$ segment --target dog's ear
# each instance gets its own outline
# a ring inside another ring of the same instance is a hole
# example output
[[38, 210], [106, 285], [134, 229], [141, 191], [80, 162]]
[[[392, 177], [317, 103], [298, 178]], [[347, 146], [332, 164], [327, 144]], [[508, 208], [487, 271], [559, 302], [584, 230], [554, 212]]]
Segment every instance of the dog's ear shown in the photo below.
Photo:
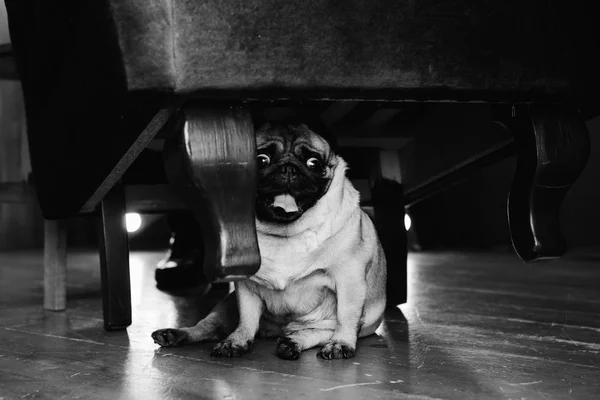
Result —
[[330, 146], [331, 152], [336, 153], [338, 148], [337, 143], [337, 139], [329, 127], [326, 126], [322, 119], [318, 116], [314, 116], [313, 118], [307, 118], [302, 121], [298, 121], [298, 123], [302, 123], [306, 125], [312, 131], [316, 133], [326, 140]]
[[257, 115], [253, 115], [253, 121], [254, 131], [257, 132], [264, 124], [268, 122], [262, 115], [258, 114]]
[[253, 119], [255, 132], [267, 122], [279, 124], [292, 124], [297, 125], [304, 124], [312, 131], [324, 138], [328, 143], [332, 152], [337, 153], [337, 141], [335, 136], [331, 130], [326, 125], [320, 117], [317, 111], [309, 107], [295, 106], [275, 106], [265, 108], [258, 112], [253, 113]]

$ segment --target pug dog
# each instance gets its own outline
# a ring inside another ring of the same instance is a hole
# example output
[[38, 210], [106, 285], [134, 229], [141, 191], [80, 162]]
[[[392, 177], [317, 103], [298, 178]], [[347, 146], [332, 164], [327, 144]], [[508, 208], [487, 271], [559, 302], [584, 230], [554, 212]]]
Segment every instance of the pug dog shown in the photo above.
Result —
[[315, 129], [303, 123], [266, 123], [256, 132], [258, 171], [258, 189], [256, 203], [256, 223], [261, 260], [260, 270], [248, 280], [235, 282], [235, 290], [194, 327], [158, 330], [151, 335], [156, 343], [165, 348], [205, 341], [220, 340], [211, 355], [229, 357], [242, 355], [251, 349], [255, 337], [278, 337], [276, 352], [279, 358], [297, 360], [303, 351], [321, 345], [318, 355], [324, 359], [338, 359], [355, 357], [357, 338], [373, 334], [382, 322], [386, 301], [386, 259], [371, 219], [360, 207], [358, 193], [346, 176], [347, 164]]

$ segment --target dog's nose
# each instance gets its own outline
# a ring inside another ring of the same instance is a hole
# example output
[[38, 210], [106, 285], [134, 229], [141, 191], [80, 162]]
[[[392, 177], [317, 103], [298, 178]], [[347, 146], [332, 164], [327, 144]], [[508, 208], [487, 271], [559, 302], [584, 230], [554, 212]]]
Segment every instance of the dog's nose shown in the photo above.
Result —
[[292, 179], [296, 177], [298, 171], [297, 170], [295, 166], [291, 164], [287, 164], [282, 167], [282, 175], [283, 175], [288, 179]]

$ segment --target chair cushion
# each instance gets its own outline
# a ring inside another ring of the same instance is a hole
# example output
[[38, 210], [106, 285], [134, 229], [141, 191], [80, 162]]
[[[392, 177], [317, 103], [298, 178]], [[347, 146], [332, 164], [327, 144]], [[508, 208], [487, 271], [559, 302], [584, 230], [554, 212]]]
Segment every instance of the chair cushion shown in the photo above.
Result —
[[113, 17], [116, 25], [130, 89], [167, 89], [182, 93], [200, 90], [313, 90], [325, 93], [345, 90], [349, 92], [430, 89], [511, 92], [574, 93], [599, 83], [595, 71], [599, 65], [589, 50], [599, 37], [591, 6], [576, 2], [546, 1], [541, 7], [536, 2], [517, 0], [493, 1], [375, 0], [111, 0]]
[[418, 100], [513, 101], [569, 97], [597, 111], [600, 63], [596, 56], [600, 25], [593, 1], [459, 0], [124, 0], [93, 1], [71, 0], [5, 0], [11, 37], [27, 111], [29, 145], [37, 196], [45, 219], [68, 218], [83, 210], [90, 210], [140, 149], [138, 137], [159, 110], [171, 103], [170, 93], [208, 97], [212, 101], [226, 96], [240, 100], [256, 98], [278, 98]]

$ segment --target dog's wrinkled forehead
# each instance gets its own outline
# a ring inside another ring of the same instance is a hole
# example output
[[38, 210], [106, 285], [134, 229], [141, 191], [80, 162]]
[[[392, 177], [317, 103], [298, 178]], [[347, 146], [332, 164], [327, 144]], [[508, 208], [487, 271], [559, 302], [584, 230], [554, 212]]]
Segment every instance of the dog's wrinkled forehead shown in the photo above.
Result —
[[256, 132], [256, 143], [258, 149], [274, 146], [278, 153], [293, 152], [298, 148], [305, 147], [320, 154], [325, 160], [329, 157], [331, 150], [329, 143], [317, 133], [313, 131], [305, 124], [282, 124], [264, 123]]

